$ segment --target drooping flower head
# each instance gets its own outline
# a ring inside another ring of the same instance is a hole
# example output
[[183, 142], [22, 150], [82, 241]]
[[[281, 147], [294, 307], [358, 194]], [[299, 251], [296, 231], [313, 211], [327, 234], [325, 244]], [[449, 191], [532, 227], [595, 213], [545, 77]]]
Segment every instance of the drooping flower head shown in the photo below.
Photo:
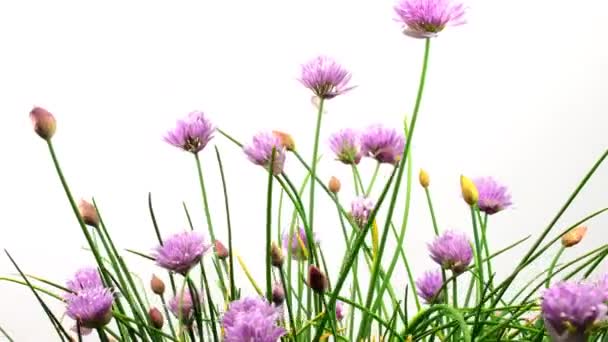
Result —
[[304, 86], [308, 88], [317, 96], [322, 99], [330, 99], [346, 92], [352, 89], [348, 84], [351, 78], [351, 74], [333, 59], [325, 56], [319, 56], [312, 60], [302, 66], [300, 81]]
[[330, 136], [329, 141], [331, 150], [335, 153], [336, 159], [345, 164], [355, 165], [359, 163], [362, 156], [359, 135], [355, 130], [348, 128], [342, 129]]
[[373, 200], [363, 196], [361, 196], [354, 199], [351, 203], [351, 208], [350, 215], [359, 228], [364, 228], [367, 224], [370, 216], [375, 206]]
[[94, 287], [82, 288], [74, 293], [69, 293], [65, 295], [65, 300], [67, 305], [66, 314], [73, 319], [80, 322], [81, 326], [88, 328], [99, 328], [104, 326], [111, 320], [112, 316], [111, 308], [113, 303], [114, 297], [110, 289], [100, 286]]
[[607, 308], [605, 302], [605, 295], [595, 284], [576, 282], [561, 282], [555, 284], [545, 291], [542, 297], [542, 314], [546, 324], [545, 325], [550, 333], [556, 341], [586, 341], [585, 335], [587, 331], [593, 324], [606, 318]]
[[190, 112], [186, 118], [177, 121], [176, 127], [172, 130], [168, 132], [164, 138], [166, 142], [183, 150], [188, 152], [197, 153], [203, 149], [213, 137], [215, 129], [211, 122], [206, 118], [204, 113], [199, 111]]
[[398, 20], [403, 24], [403, 33], [414, 38], [433, 38], [447, 26], [455, 26], [464, 24], [465, 9], [463, 4], [457, 2], [452, 0], [400, 0], [394, 9], [398, 16]]
[[463, 272], [472, 260], [473, 253], [469, 239], [463, 234], [448, 230], [438, 237], [431, 243], [428, 246], [431, 258], [443, 268], [452, 270], [453, 273], [459, 274]]
[[391, 128], [387, 128], [381, 125], [373, 125], [366, 128], [361, 135], [361, 142], [362, 154], [375, 159], [381, 163], [386, 163], [395, 164], [400, 160], [401, 160], [405, 145], [405, 139], [402, 134]]
[[164, 241], [164, 244], [156, 248], [153, 254], [156, 260], [157, 265], [171, 271], [184, 275], [194, 266], [198, 263], [203, 255], [211, 246], [201, 234], [194, 232], [183, 232], [172, 235]]
[[103, 284], [99, 273], [97, 269], [92, 267], [86, 267], [78, 270], [74, 275], [73, 279], [68, 280], [66, 284], [68, 289], [73, 292], [77, 292], [81, 290], [90, 288], [103, 287]]
[[506, 187], [500, 184], [494, 179], [491, 177], [475, 178], [473, 181], [478, 191], [479, 196], [477, 204], [480, 211], [484, 212], [490, 215], [494, 214], [505, 209], [511, 205], [511, 197]]
[[277, 322], [280, 317], [280, 311], [264, 300], [260, 298], [247, 297], [230, 303], [228, 311], [223, 315], [222, 324], [225, 334], [224, 342], [241, 342], [245, 341], [260, 342], [275, 342], [286, 333], [285, 329], [279, 326]]
[[244, 147], [243, 149], [249, 160], [255, 164], [262, 166], [268, 170], [273, 156], [273, 148], [274, 150], [274, 162], [272, 166], [272, 171], [274, 175], [278, 175], [283, 171], [286, 155], [286, 151], [280, 138], [274, 134], [266, 132], [260, 132], [253, 137], [252, 143]]
[[[194, 303], [191, 292], [187, 289], [184, 289], [181, 293], [181, 295], [176, 295], [169, 301], [168, 305], [169, 309], [174, 316], [178, 319], [187, 324], [192, 321], [194, 310]], [[202, 291], [197, 294], [200, 296], [199, 300], [202, 304]]]
[[427, 271], [416, 281], [417, 293], [425, 300], [427, 304], [431, 304], [438, 303], [442, 301], [442, 293], [443, 280], [441, 272], [437, 271]]
[[[308, 255], [309, 251], [308, 241], [305, 229], [303, 227], [299, 227], [297, 231], [296, 231], [291, 235], [287, 232], [283, 234], [283, 247], [287, 250], [291, 249], [291, 258], [295, 260], [306, 260]], [[318, 245], [319, 240], [313, 231], [313, 243]]]

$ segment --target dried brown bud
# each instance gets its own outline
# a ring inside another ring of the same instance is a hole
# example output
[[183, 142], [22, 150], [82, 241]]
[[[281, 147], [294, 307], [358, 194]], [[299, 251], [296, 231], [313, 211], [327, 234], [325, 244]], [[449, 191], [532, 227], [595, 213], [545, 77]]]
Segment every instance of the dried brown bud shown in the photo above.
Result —
[[83, 199], [81, 199], [78, 206], [80, 214], [85, 224], [98, 228], [100, 222], [98, 214], [96, 208], [89, 202]]
[[271, 252], [270, 250], [272, 265], [280, 269], [283, 265], [284, 260], [284, 256], [282, 251], [280, 247], [275, 243], [273, 242], [271, 246]]
[[274, 132], [273, 130], [273, 134], [280, 139], [281, 143], [281, 145], [287, 149], [289, 151], [294, 151], [295, 149], [295, 143], [293, 137], [287, 133], [275, 130]]
[[219, 241], [220, 240], [215, 240], [214, 248], [216, 254], [219, 259], [224, 260], [229, 257], [229, 253], [227, 249], [224, 245], [224, 244]]
[[163, 326], [164, 322], [164, 318], [162, 314], [157, 308], [154, 307], [149, 310], [149, 317], [153, 327], [160, 330]]
[[588, 228], [585, 226], [580, 226], [571, 230], [562, 236], [562, 245], [565, 247], [571, 247], [579, 243], [584, 237], [586, 233]]
[[284, 302], [285, 298], [285, 294], [283, 288], [280, 284], [275, 284], [272, 289], [272, 300], [275, 305], [279, 306]]
[[308, 286], [314, 291], [321, 294], [327, 290], [328, 286], [328, 281], [326, 276], [318, 267], [314, 265], [310, 265], [308, 275]]
[[341, 183], [338, 178], [337, 178], [333, 176], [330, 179], [328, 186], [329, 190], [333, 193], [335, 194], [339, 192], [341, 188]]
[[428, 187], [430, 183], [430, 179], [429, 175], [424, 169], [420, 169], [419, 176], [419, 181], [421, 185], [423, 188], [427, 188]]
[[155, 275], [153, 274], [151, 279], [150, 286], [153, 292], [158, 295], [162, 296], [164, 293], [165, 289], [165, 285], [163, 281]]
[[54, 117], [51, 113], [44, 109], [39, 107], [34, 107], [30, 112], [30, 118], [32, 122], [34, 127], [34, 131], [42, 138], [46, 140], [50, 140], [54, 134], [56, 130], [56, 121]]

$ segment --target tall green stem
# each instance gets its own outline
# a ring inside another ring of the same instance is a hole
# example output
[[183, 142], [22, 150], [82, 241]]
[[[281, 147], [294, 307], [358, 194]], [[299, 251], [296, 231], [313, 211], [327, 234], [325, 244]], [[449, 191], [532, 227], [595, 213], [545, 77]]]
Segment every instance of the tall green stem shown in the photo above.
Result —
[[565, 250], [565, 246], [560, 246], [560, 248], [552, 261], [548, 270], [548, 273], [545, 285], [546, 288], [549, 288], [554, 269], [557, 264], [559, 259]]
[[368, 197], [370, 194], [377, 177], [380, 167], [381, 164], [378, 162], [376, 165], [372, 178], [365, 192], [365, 196]]
[[[482, 299], [481, 297], [483, 292], [484, 286], [484, 274], [483, 270], [484, 268], [482, 262], [482, 257], [481, 255], [482, 251], [481, 242], [478, 231], [477, 222], [475, 215], [475, 209], [473, 205], [470, 208], [473, 227], [474, 238], [475, 242], [475, 263], [479, 276], [477, 289], [478, 299], [480, 302]], [[483, 303], [479, 303], [479, 305], [483, 305]]]
[[[316, 125], [312, 160], [311, 169], [311, 179], [315, 179], [316, 175], [318, 154], [319, 140], [323, 110], [325, 100], [322, 97], [319, 102], [319, 106], [318, 111]], [[314, 228], [313, 224], [314, 220], [314, 212], [315, 186], [316, 182], [312, 181], [310, 185], [309, 212], [309, 222], [308, 222], [311, 234], [314, 232]], [[312, 241], [313, 236], [308, 237], [308, 241]]]
[[267, 196], [266, 219], [266, 248], [265, 252], [266, 256], [266, 295], [269, 303], [273, 302], [272, 301], [272, 274], [271, 270], [272, 266], [271, 262], [272, 220], [272, 198], [273, 178], [273, 174], [275, 155], [276, 150], [273, 147], [270, 163], [268, 169], [268, 179]]

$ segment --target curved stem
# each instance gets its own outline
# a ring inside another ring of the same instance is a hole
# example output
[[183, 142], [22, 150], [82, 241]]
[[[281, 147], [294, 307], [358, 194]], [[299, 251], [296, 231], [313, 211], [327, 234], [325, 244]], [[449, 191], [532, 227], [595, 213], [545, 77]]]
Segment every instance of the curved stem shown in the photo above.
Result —
[[[323, 110], [325, 100], [322, 97], [319, 102], [314, 141], [313, 154], [312, 158], [311, 171], [311, 178], [314, 180], [316, 176], [319, 140]], [[313, 233], [314, 231], [313, 227], [314, 217], [314, 206], [315, 182], [313, 181], [310, 186], [309, 211], [309, 222], [310, 232]], [[309, 236], [307, 241], [313, 241], [313, 236]], [[312, 262], [312, 256], [308, 259]]]
[[477, 222], [475, 215], [475, 209], [472, 205], [470, 208], [473, 227], [474, 238], [475, 246], [475, 262], [479, 276], [478, 283], [478, 293], [477, 291], [478, 296], [478, 300], [482, 301], [482, 296], [484, 285], [484, 274], [483, 270], [484, 268], [482, 262], [482, 254], [481, 243], [478, 231]]
[[365, 192], [365, 196], [368, 197], [370, 194], [377, 177], [380, 168], [380, 164], [379, 161], [376, 165], [373, 175], [369, 184]]
[[548, 273], [545, 285], [546, 288], [549, 288], [551, 282], [552, 274], [553, 276], [553, 271], [560, 257], [565, 250], [565, 246], [561, 246], [556, 255], [552, 261], [549, 268], [548, 269]]
[[266, 257], [266, 294], [268, 302], [271, 303], [272, 301], [272, 293], [271, 250], [271, 244], [272, 238], [271, 234], [272, 228], [272, 195], [273, 175], [273, 171], [275, 155], [275, 148], [273, 148], [270, 163], [268, 169], [268, 179], [267, 196], [266, 219], [266, 247], [265, 251]]
[[296, 326], [294, 320], [291, 304], [291, 297], [286, 294], [290, 293], [285, 279], [284, 270], [281, 268], [279, 268], [280, 279], [283, 287], [283, 290], [285, 294], [285, 298], [288, 314], [290, 325], [293, 332], [294, 340], [295, 338]]

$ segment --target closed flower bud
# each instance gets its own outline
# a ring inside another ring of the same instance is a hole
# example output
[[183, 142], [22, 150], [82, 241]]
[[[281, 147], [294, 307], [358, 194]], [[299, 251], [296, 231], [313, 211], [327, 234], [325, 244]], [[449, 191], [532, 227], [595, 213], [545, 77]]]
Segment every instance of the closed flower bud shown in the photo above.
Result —
[[281, 145], [287, 149], [289, 151], [294, 151], [295, 149], [295, 144], [294, 140], [292, 136], [284, 132], [278, 131], [273, 131], [274, 135], [279, 138]]
[[420, 169], [419, 176], [419, 181], [421, 185], [423, 188], [427, 188], [428, 187], [430, 183], [430, 179], [429, 175], [424, 169]]
[[587, 231], [587, 227], [585, 226], [579, 226], [569, 231], [565, 234], [562, 237], [562, 245], [565, 247], [571, 247], [579, 243], [584, 237]]
[[282, 305], [285, 299], [285, 294], [283, 288], [280, 284], [275, 284], [272, 289], [272, 300], [274, 304], [278, 306]]
[[100, 222], [98, 214], [96, 208], [89, 202], [83, 199], [81, 199], [78, 206], [80, 214], [85, 224], [98, 228]]
[[329, 190], [333, 193], [335, 194], [339, 192], [341, 188], [341, 183], [338, 178], [337, 178], [333, 176], [330, 179], [328, 186]]
[[215, 240], [215, 247], [214, 245], [215, 252], [217, 256], [219, 259], [224, 260], [229, 257], [229, 253], [227, 249], [219, 240]]
[[163, 281], [155, 275], [153, 275], [150, 284], [152, 291], [156, 294], [162, 296], [164, 293], [165, 289], [165, 285]]
[[50, 140], [54, 134], [56, 130], [56, 121], [54, 117], [51, 113], [44, 109], [39, 107], [34, 107], [30, 113], [30, 118], [32, 121], [34, 127], [34, 131], [42, 138], [46, 140]]
[[462, 196], [466, 203], [472, 206], [478, 203], [479, 196], [478, 191], [474, 183], [470, 179], [465, 176], [461, 175], [460, 181], [461, 185]]
[[282, 268], [284, 260], [284, 256], [282, 251], [280, 247], [275, 243], [273, 242], [271, 246], [271, 252], [270, 250], [271, 255], [271, 259], [272, 265], [278, 268]]
[[164, 318], [162, 314], [157, 308], [154, 307], [149, 310], [149, 317], [153, 327], [160, 330], [163, 326], [164, 322]]
[[328, 287], [328, 281], [326, 276], [318, 267], [314, 265], [310, 265], [308, 275], [308, 286], [314, 291], [320, 294], [324, 293]]

